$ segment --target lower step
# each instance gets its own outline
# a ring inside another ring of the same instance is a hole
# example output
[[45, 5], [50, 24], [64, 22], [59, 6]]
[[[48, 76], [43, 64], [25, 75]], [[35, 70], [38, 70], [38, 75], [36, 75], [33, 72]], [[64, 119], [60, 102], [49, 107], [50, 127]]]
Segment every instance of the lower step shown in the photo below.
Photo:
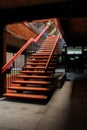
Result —
[[35, 79], [33, 78], [38, 79], [52, 79], [54, 77], [50, 76], [48, 76], [40, 75], [42, 76], [38, 75], [25, 75], [21, 74], [23, 75], [17, 75], [17, 78], [30, 78]]
[[47, 98], [48, 97], [44, 95], [40, 95], [28, 94], [24, 94], [12, 93], [5, 93], [3, 96], [7, 97], [16, 98], [29, 99], [35, 99], [46, 100]]
[[48, 81], [44, 81], [32, 80], [16, 80], [14, 81], [13, 82], [13, 83], [18, 84], [35, 84], [44, 85], [48, 85], [52, 83]]
[[34, 71], [36, 70], [32, 71], [27, 71], [23, 70], [21, 71], [20, 72], [20, 73], [31, 74], [46, 74], [44, 75], [49, 74], [51, 74], [55, 72], [53, 71], [46, 71], [48, 72], [42, 71]]
[[22, 86], [18, 87], [12, 87], [14, 86], [10, 87], [7, 89], [14, 90], [20, 90], [33, 91], [49, 91], [51, 89], [48, 88], [46, 88], [42, 87], [44, 88], [38, 87], [39, 88], [35, 87], [20, 87]]

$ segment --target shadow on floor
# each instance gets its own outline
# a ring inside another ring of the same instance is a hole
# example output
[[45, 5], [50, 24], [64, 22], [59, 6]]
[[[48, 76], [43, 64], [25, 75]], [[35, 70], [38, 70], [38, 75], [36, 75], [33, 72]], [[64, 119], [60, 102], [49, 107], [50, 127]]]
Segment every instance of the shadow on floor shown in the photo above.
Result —
[[76, 77], [75, 78], [72, 83], [72, 90], [70, 102], [71, 102], [70, 105], [69, 119], [68, 126], [67, 130], [87, 130], [87, 74], [83, 75], [80, 75]]
[[[39, 112], [38, 110], [36, 113], [40, 113], [41, 111], [40, 119], [37, 123], [35, 127], [36, 128], [31, 130], [87, 130], [87, 75], [82, 75], [78, 74], [80, 75], [72, 75], [73, 79], [74, 80], [69, 81], [65, 81], [65, 82], [61, 88], [56, 89], [55, 93], [54, 91], [53, 94], [49, 99], [50, 101], [45, 103], [45, 110], [44, 108], [42, 112], [42, 107]], [[38, 103], [36, 102], [28, 101], [24, 100], [12, 99], [6, 99], [8, 98], [2, 100], [7, 100], [9, 102], [16, 102], [21, 103], [19, 102], [28, 103]], [[32, 116], [31, 116], [30, 120], [28, 118], [28, 126], [30, 121], [30, 124], [29, 128], [31, 129], [32, 121], [35, 125], [35, 121], [34, 123], [33, 120], [34, 118], [36, 122], [37, 121], [38, 115], [37, 115], [34, 113], [30, 115], [33, 115], [35, 116], [32, 120]], [[39, 105], [43, 105], [43, 101], [42, 103], [38, 102]], [[6, 122], [6, 118], [5, 116], [5, 120]], [[27, 125], [25, 126], [27, 127]], [[29, 129], [25, 129], [27, 130]], [[8, 114], [8, 111], [7, 112]], [[10, 113], [11, 115], [11, 112]]]

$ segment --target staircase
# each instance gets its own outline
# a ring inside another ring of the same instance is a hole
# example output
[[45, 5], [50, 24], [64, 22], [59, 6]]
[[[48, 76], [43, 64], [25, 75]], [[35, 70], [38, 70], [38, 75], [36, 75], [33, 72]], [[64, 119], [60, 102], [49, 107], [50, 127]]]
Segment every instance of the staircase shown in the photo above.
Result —
[[9, 88], [7, 88], [7, 92], [4, 95], [4, 97], [15, 98], [19, 98], [31, 100], [39, 100], [43, 101], [49, 99], [52, 93], [55, 89], [53, 74], [55, 73], [56, 63], [56, 59], [58, 56], [58, 50], [59, 46], [58, 41], [58, 37], [56, 36], [48, 36], [41, 47], [36, 53], [32, 54], [28, 60], [22, 68], [22, 69], [18, 75], [17, 74], [16, 78], [11, 84]]

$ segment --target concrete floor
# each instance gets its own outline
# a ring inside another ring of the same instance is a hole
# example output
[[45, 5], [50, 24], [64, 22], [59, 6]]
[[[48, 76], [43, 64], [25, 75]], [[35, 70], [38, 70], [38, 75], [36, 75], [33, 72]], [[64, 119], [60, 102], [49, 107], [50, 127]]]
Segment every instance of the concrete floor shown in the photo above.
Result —
[[65, 81], [65, 82], [61, 88], [56, 89], [56, 90], [47, 104], [37, 104], [26, 102], [19, 102], [19, 101], [2, 98], [0, 98], [0, 130], [87, 130], [87, 78], [83, 76], [78, 76], [71, 80]]

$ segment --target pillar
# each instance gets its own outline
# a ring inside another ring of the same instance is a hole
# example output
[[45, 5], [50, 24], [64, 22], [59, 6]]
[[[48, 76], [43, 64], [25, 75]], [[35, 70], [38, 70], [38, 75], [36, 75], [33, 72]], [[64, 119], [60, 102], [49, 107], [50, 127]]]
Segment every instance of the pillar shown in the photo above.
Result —
[[6, 34], [3, 30], [4, 27], [1, 23], [0, 28], [0, 97], [4, 96], [3, 95], [4, 92], [5, 94], [6, 88], [6, 75], [4, 72], [2, 75], [2, 68], [3, 66], [6, 62]]

